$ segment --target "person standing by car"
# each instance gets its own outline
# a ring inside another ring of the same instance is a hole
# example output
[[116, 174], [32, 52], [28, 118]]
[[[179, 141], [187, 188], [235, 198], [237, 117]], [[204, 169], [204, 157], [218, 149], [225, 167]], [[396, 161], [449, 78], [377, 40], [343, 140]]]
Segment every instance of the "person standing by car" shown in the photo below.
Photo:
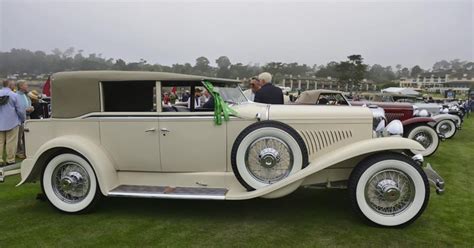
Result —
[[34, 110], [29, 114], [30, 119], [42, 119], [44, 116], [41, 105], [41, 95], [35, 90], [31, 90], [27, 95], [31, 101], [32, 106]]
[[[11, 90], [14, 88], [14, 82], [10, 80], [5, 80], [3, 83], [3, 87], [0, 91], [0, 150], [3, 154], [4, 146], [6, 149], [6, 165], [14, 164], [17, 147], [19, 127], [26, 119], [26, 113], [19, 101], [19, 96]], [[3, 164], [3, 156], [0, 156], [0, 160]]]
[[262, 72], [264, 73], [259, 74], [258, 79], [260, 83], [261, 87], [255, 94], [255, 98], [254, 100], [255, 102], [271, 104], [284, 104], [284, 99], [282, 91], [279, 87], [274, 86], [271, 81], [272, 80], [272, 76], [271, 74], [267, 72]]
[[253, 101], [254, 101], [255, 97], [255, 93], [261, 88], [258, 80], [257, 77], [252, 77], [249, 83], [249, 89], [248, 89], [243, 92], [245, 96], [246, 96], [248, 100]]
[[[28, 83], [24, 80], [19, 80], [17, 84], [18, 89], [17, 93], [19, 97], [19, 101], [26, 114], [26, 119], [29, 119], [30, 113], [31, 113], [35, 110], [34, 109], [31, 103], [31, 99], [28, 96]], [[21, 159], [25, 159], [25, 151], [24, 130], [24, 120], [20, 126], [18, 134], [18, 140], [17, 157]]]

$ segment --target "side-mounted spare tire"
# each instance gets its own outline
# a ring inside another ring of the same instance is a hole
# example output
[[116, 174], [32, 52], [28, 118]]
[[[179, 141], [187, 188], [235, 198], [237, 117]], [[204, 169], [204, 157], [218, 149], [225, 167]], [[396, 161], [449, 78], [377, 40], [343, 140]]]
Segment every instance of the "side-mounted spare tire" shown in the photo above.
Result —
[[233, 145], [231, 155], [232, 168], [239, 182], [249, 191], [261, 188], [281, 180], [299, 171], [308, 165], [308, 152], [305, 144], [298, 132], [291, 127], [283, 123], [275, 121], [262, 121], [253, 124], [244, 129], [239, 135]]

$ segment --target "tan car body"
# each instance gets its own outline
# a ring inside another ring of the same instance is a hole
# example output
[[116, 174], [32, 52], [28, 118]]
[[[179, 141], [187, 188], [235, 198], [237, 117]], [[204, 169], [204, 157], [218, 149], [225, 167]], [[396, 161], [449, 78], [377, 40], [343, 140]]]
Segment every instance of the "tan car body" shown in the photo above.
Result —
[[[108, 195], [110, 191], [120, 185], [132, 185], [224, 188], [228, 190], [223, 199], [238, 200], [260, 197], [273, 198], [287, 195], [300, 186], [327, 183], [347, 180], [353, 168], [361, 159], [375, 152], [408, 149], [423, 150], [422, 146], [414, 141], [400, 137], [373, 138], [372, 125], [372, 114], [367, 108], [342, 106], [338, 108], [323, 106], [269, 105], [249, 102], [231, 107], [238, 113], [218, 127], [213, 121], [213, 112], [187, 112], [163, 113], [159, 107], [157, 112], [140, 113], [102, 112], [101, 93], [101, 82], [119, 80], [156, 80], [156, 96], [160, 97], [160, 81], [184, 81], [237, 82], [237, 81], [164, 73], [97, 71], [95, 72], [71, 72], [54, 74], [52, 78], [53, 114], [51, 119], [26, 121], [26, 143], [27, 159], [21, 164], [21, 184], [38, 180], [44, 167], [53, 155], [66, 151], [72, 151], [81, 155], [89, 161], [95, 172], [100, 189], [104, 195]], [[309, 164], [306, 168], [271, 185], [249, 192], [237, 180], [231, 166], [231, 149], [238, 135], [251, 124], [263, 120], [273, 120], [282, 122], [294, 128], [302, 137], [308, 150]], [[147, 132], [147, 130], [161, 130], [166, 128], [170, 132], [163, 136], [161, 132]]]

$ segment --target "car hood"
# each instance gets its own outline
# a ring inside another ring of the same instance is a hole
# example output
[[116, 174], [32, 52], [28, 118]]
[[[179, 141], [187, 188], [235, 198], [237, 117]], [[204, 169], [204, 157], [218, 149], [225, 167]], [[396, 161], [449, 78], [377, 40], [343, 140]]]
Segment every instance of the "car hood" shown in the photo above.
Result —
[[362, 123], [371, 123], [373, 116], [371, 111], [365, 107], [343, 106], [330, 106], [308, 105], [296, 105], [292, 104], [284, 105], [273, 105], [249, 102], [243, 104], [232, 106], [232, 109], [236, 111], [236, 116], [249, 119], [259, 117], [263, 120], [295, 121], [302, 120], [317, 120], [318, 122], [345, 123], [351, 122]]
[[373, 117], [371, 112], [368, 108], [347, 106], [328, 106], [306, 105], [270, 105], [268, 119], [273, 120], [291, 120], [295, 121], [300, 120], [316, 120], [320, 122], [342, 123], [355, 122], [371, 123]]

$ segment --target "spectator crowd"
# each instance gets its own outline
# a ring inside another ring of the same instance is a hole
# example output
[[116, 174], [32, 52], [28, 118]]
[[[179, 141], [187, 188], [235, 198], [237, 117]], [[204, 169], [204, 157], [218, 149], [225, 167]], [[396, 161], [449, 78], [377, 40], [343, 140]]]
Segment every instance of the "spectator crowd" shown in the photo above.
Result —
[[29, 92], [29, 87], [27, 82], [23, 80], [16, 82], [12, 80], [4, 80], [0, 92], [0, 166], [10, 165], [15, 163], [16, 158], [25, 159], [25, 153], [24, 122], [28, 119], [39, 119], [43, 117], [43, 110], [41, 104], [42, 95], [35, 90]]

